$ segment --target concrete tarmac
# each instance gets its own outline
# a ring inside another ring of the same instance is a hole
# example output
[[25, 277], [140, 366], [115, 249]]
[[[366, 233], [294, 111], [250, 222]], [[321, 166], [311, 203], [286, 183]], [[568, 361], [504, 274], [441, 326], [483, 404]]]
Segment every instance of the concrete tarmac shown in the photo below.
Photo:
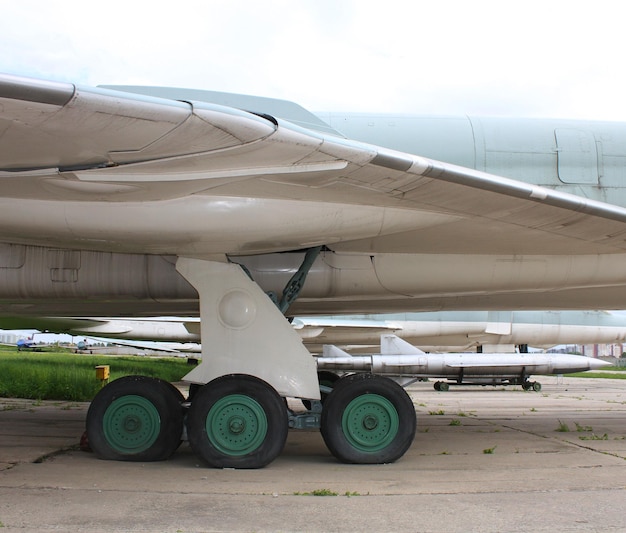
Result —
[[418, 430], [413, 446], [399, 462], [387, 465], [343, 465], [330, 456], [318, 432], [291, 432], [283, 455], [262, 470], [215, 470], [204, 467], [184, 443], [171, 460], [158, 463], [130, 463], [102, 461], [78, 448], [88, 404], [0, 399], [0, 530], [5, 531], [135, 531], [148, 532], [279, 531], [553, 532], [626, 531], [626, 380], [542, 377], [543, 389], [540, 393], [522, 391], [520, 387], [452, 387], [449, 392], [434, 392], [431, 383], [418, 383], [408, 388], [418, 413]]

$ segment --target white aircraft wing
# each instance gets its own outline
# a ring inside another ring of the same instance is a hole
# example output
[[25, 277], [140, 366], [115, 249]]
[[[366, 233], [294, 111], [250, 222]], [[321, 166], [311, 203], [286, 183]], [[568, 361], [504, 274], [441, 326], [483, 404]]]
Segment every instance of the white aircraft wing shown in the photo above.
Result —
[[[0, 239], [10, 242], [16, 238], [16, 224], [9, 204], [16, 198], [25, 212], [37, 211], [43, 200], [76, 200], [75, 208], [56, 213], [39, 210], [36, 225], [19, 224], [21, 243], [174, 254], [256, 253], [296, 249], [317, 244], [346, 251], [474, 253], [506, 252], [561, 253], [606, 253], [626, 250], [626, 209], [469, 169], [353, 141], [319, 131], [307, 129], [274, 118], [207, 103], [189, 103], [71, 85], [0, 76], [0, 132], [0, 177], [2, 188]], [[203, 195], [251, 200], [268, 199], [297, 201], [300, 215], [287, 233], [284, 222], [266, 214], [234, 235], [222, 230], [223, 238], [206, 239], [207, 226], [192, 227]], [[154, 201], [180, 205], [181, 224], [170, 233], [155, 234], [155, 216], [138, 204]], [[324, 205], [340, 203], [360, 208], [351, 212], [346, 206], [343, 220], [325, 218]], [[123, 206], [131, 201], [135, 210], [134, 232], [129, 232]], [[314, 202], [316, 216], [304, 209]], [[85, 220], [80, 230], [74, 221]]]
[[[200, 345], [196, 343], [181, 343], [169, 342], [147, 341], [137, 341], [125, 339], [116, 339], [87, 336], [87, 338], [99, 343], [111, 344], [124, 347], [163, 352], [174, 354], [189, 353], [196, 353], [200, 352]], [[90, 345], [86, 345], [85, 350], [93, 350], [99, 348]]]
[[7, 317], [0, 316], [0, 329], [36, 329], [43, 332], [62, 333], [77, 335], [123, 338], [139, 340], [158, 340], [165, 341], [176, 340], [187, 341], [199, 339], [200, 319], [195, 317], [142, 317], [141, 319], [125, 317]]

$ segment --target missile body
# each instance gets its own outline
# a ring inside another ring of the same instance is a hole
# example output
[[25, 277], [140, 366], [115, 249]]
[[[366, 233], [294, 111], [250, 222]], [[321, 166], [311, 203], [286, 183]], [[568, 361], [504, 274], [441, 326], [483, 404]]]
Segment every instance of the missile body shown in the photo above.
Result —
[[612, 365], [604, 361], [584, 356], [567, 354], [531, 353], [455, 353], [427, 354], [393, 335], [384, 335], [381, 341], [381, 354], [363, 355], [353, 356], [334, 346], [326, 346], [322, 357], [317, 358], [317, 369], [344, 372], [365, 371], [388, 376], [412, 378], [444, 378], [457, 383], [525, 383], [529, 375], [550, 375], [579, 372], [598, 369]]

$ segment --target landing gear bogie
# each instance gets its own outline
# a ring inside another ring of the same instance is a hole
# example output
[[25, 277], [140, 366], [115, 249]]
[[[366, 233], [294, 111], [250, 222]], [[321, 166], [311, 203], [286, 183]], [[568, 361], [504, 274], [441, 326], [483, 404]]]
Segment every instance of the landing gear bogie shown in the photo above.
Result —
[[522, 383], [522, 387], [524, 391], [527, 391], [532, 390], [536, 392], [540, 392], [542, 388], [542, 386], [540, 382], [536, 382], [526, 381]]

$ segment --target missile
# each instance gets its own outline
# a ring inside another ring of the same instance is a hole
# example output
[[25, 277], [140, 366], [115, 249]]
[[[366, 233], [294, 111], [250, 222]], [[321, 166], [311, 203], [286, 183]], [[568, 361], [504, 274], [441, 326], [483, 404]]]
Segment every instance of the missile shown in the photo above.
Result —
[[[377, 354], [352, 356], [334, 345], [325, 345], [322, 356], [317, 358], [317, 369], [344, 372], [365, 371], [383, 375], [404, 378], [443, 378], [458, 384], [521, 384], [526, 389], [533, 388], [540, 391], [540, 385], [528, 381], [529, 375], [552, 375], [600, 369], [612, 364], [604, 361], [584, 356], [569, 354], [527, 353], [455, 353], [427, 354], [394, 335], [382, 335], [381, 340], [381, 353]], [[445, 383], [439, 386], [435, 385], [436, 390], [446, 390]]]

